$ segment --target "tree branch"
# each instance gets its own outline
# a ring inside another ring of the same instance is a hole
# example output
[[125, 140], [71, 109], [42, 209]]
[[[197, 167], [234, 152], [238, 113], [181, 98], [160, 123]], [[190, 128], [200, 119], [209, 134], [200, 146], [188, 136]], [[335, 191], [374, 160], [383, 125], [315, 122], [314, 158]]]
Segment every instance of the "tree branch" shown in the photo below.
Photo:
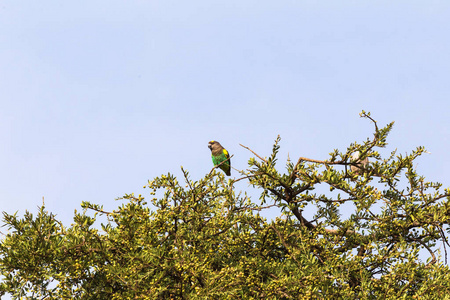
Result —
[[254, 152], [254, 151], [247, 147], [241, 144], [238, 144], [241, 146], [245, 148], [250, 151], [260, 159], [265, 162], [267, 163], [267, 160], [263, 158]]

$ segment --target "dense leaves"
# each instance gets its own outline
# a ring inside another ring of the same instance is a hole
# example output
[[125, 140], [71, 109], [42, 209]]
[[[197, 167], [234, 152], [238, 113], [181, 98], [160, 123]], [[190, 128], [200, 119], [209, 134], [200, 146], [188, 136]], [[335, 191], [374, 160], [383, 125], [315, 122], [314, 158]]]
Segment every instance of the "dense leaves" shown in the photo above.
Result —
[[[214, 170], [198, 181], [193, 181], [184, 169], [182, 182], [169, 173], [148, 182], [152, 206], [148, 205], [142, 196], [125, 195], [121, 206], [109, 213], [100, 206], [85, 201], [83, 213], [75, 213], [73, 225], [65, 226], [42, 206], [35, 217], [29, 211], [22, 217], [4, 212], [3, 219], [8, 230], [0, 244], [1, 294], [8, 293], [14, 298], [45, 299], [329, 299], [446, 299], [450, 293], [450, 271], [446, 264], [448, 227], [450, 215], [450, 189], [442, 190], [441, 184], [428, 182], [416, 173], [414, 162], [426, 150], [420, 147], [406, 155], [391, 154], [385, 159], [376, 150], [386, 146], [386, 138], [394, 123], [380, 129], [370, 115], [362, 112], [375, 126], [375, 136], [361, 144], [353, 143], [343, 153], [335, 149], [325, 161], [300, 157], [295, 164], [288, 160], [284, 174], [276, 167], [280, 138], [276, 140], [270, 156], [262, 157], [252, 151], [256, 157], [249, 160], [249, 169], [241, 172], [243, 177], [226, 181], [222, 174]], [[261, 192], [260, 203], [256, 204], [243, 192], [236, 192], [234, 186], [239, 180], [246, 180]], [[269, 221], [260, 216], [259, 212], [270, 207], [278, 210], [279, 216]], [[360, 161], [369, 158], [370, 164], [364, 165], [351, 159], [356, 150], [360, 152]], [[98, 215], [107, 216], [107, 222], [98, 225]], [[351, 165], [360, 168], [352, 173]]]

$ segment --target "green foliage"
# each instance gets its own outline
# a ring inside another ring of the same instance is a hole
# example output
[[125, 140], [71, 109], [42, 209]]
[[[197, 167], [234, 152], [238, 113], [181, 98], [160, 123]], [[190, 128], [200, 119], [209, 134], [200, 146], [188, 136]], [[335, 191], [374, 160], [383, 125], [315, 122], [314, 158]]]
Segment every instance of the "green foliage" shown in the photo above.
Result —
[[[334, 149], [328, 160], [322, 161], [300, 157], [295, 164], [288, 160], [284, 174], [276, 168], [280, 137], [276, 141], [271, 153], [266, 159], [258, 155], [249, 159], [249, 169], [242, 172], [242, 178], [227, 181], [221, 173], [214, 170], [198, 181], [192, 181], [185, 169], [182, 184], [171, 174], [159, 176], [147, 184], [154, 209], [150, 209], [143, 197], [130, 194], [123, 197], [123, 204], [112, 212], [105, 212], [101, 206], [84, 201], [82, 213], [75, 213], [73, 225], [64, 226], [42, 207], [36, 216], [28, 212], [22, 217], [3, 213], [5, 223], [9, 231], [0, 242], [0, 294], [10, 293], [14, 299], [26, 298], [33, 299], [398, 299], [447, 299], [450, 291], [450, 270], [439, 257], [438, 246], [444, 245], [445, 256], [450, 212], [450, 189], [441, 190], [441, 184], [429, 182], [415, 172], [414, 161], [426, 151], [421, 146], [407, 155], [397, 155], [394, 151], [385, 159], [375, 149], [384, 147], [393, 122], [380, 130], [368, 112], [361, 115], [375, 124], [374, 137], [360, 144], [354, 142], [343, 152]], [[234, 183], [240, 180], [246, 180], [261, 191], [260, 204], [253, 203], [245, 193], [234, 191]], [[350, 166], [359, 163], [349, 159], [356, 150], [361, 153], [361, 160], [369, 158], [370, 162], [357, 173], [350, 170]], [[258, 213], [269, 207], [278, 208], [279, 216], [269, 222]], [[418, 258], [420, 250], [428, 252], [429, 259], [425, 263]], [[98, 215], [107, 216], [106, 224], [95, 225]]]

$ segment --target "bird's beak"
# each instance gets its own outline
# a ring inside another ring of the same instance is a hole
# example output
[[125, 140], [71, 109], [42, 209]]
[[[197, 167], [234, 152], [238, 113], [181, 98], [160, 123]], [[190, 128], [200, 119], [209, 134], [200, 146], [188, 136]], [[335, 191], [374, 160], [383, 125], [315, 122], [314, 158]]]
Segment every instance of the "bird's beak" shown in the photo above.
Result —
[[211, 151], [212, 149], [212, 148], [211, 144], [208, 144], [208, 147]]

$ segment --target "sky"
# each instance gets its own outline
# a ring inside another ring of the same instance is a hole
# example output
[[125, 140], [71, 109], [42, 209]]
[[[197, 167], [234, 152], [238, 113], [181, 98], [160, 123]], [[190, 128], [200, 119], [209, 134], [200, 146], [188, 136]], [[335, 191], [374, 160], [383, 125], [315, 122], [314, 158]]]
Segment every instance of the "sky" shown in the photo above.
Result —
[[[399, 153], [409, 152], [419, 146], [425, 146], [429, 152], [418, 160], [418, 171], [429, 179], [450, 186], [449, 137], [450, 83], [450, 1], [252, 1], [159, 1], [22, 1], [0, 0], [0, 210], [21, 215], [27, 210], [36, 213], [44, 196], [46, 209], [69, 226], [75, 209], [80, 210], [82, 200], [103, 205], [109, 211], [122, 204], [114, 199], [130, 193], [148, 195], [149, 190], [143, 188], [147, 181], [168, 172], [181, 176], [181, 166], [190, 172], [192, 181], [200, 179], [213, 168], [207, 141], [217, 140], [233, 154], [232, 166], [243, 170], [252, 154], [238, 144], [243, 144], [263, 156], [269, 156], [277, 134], [282, 137], [279, 161], [281, 170], [288, 155], [294, 161], [300, 156], [324, 160], [333, 149], [345, 150], [352, 142], [360, 142], [373, 137], [373, 124], [358, 116], [362, 110], [369, 111], [380, 127], [395, 120], [387, 150], [398, 149]], [[238, 187], [245, 191], [249, 186], [243, 184]]]

